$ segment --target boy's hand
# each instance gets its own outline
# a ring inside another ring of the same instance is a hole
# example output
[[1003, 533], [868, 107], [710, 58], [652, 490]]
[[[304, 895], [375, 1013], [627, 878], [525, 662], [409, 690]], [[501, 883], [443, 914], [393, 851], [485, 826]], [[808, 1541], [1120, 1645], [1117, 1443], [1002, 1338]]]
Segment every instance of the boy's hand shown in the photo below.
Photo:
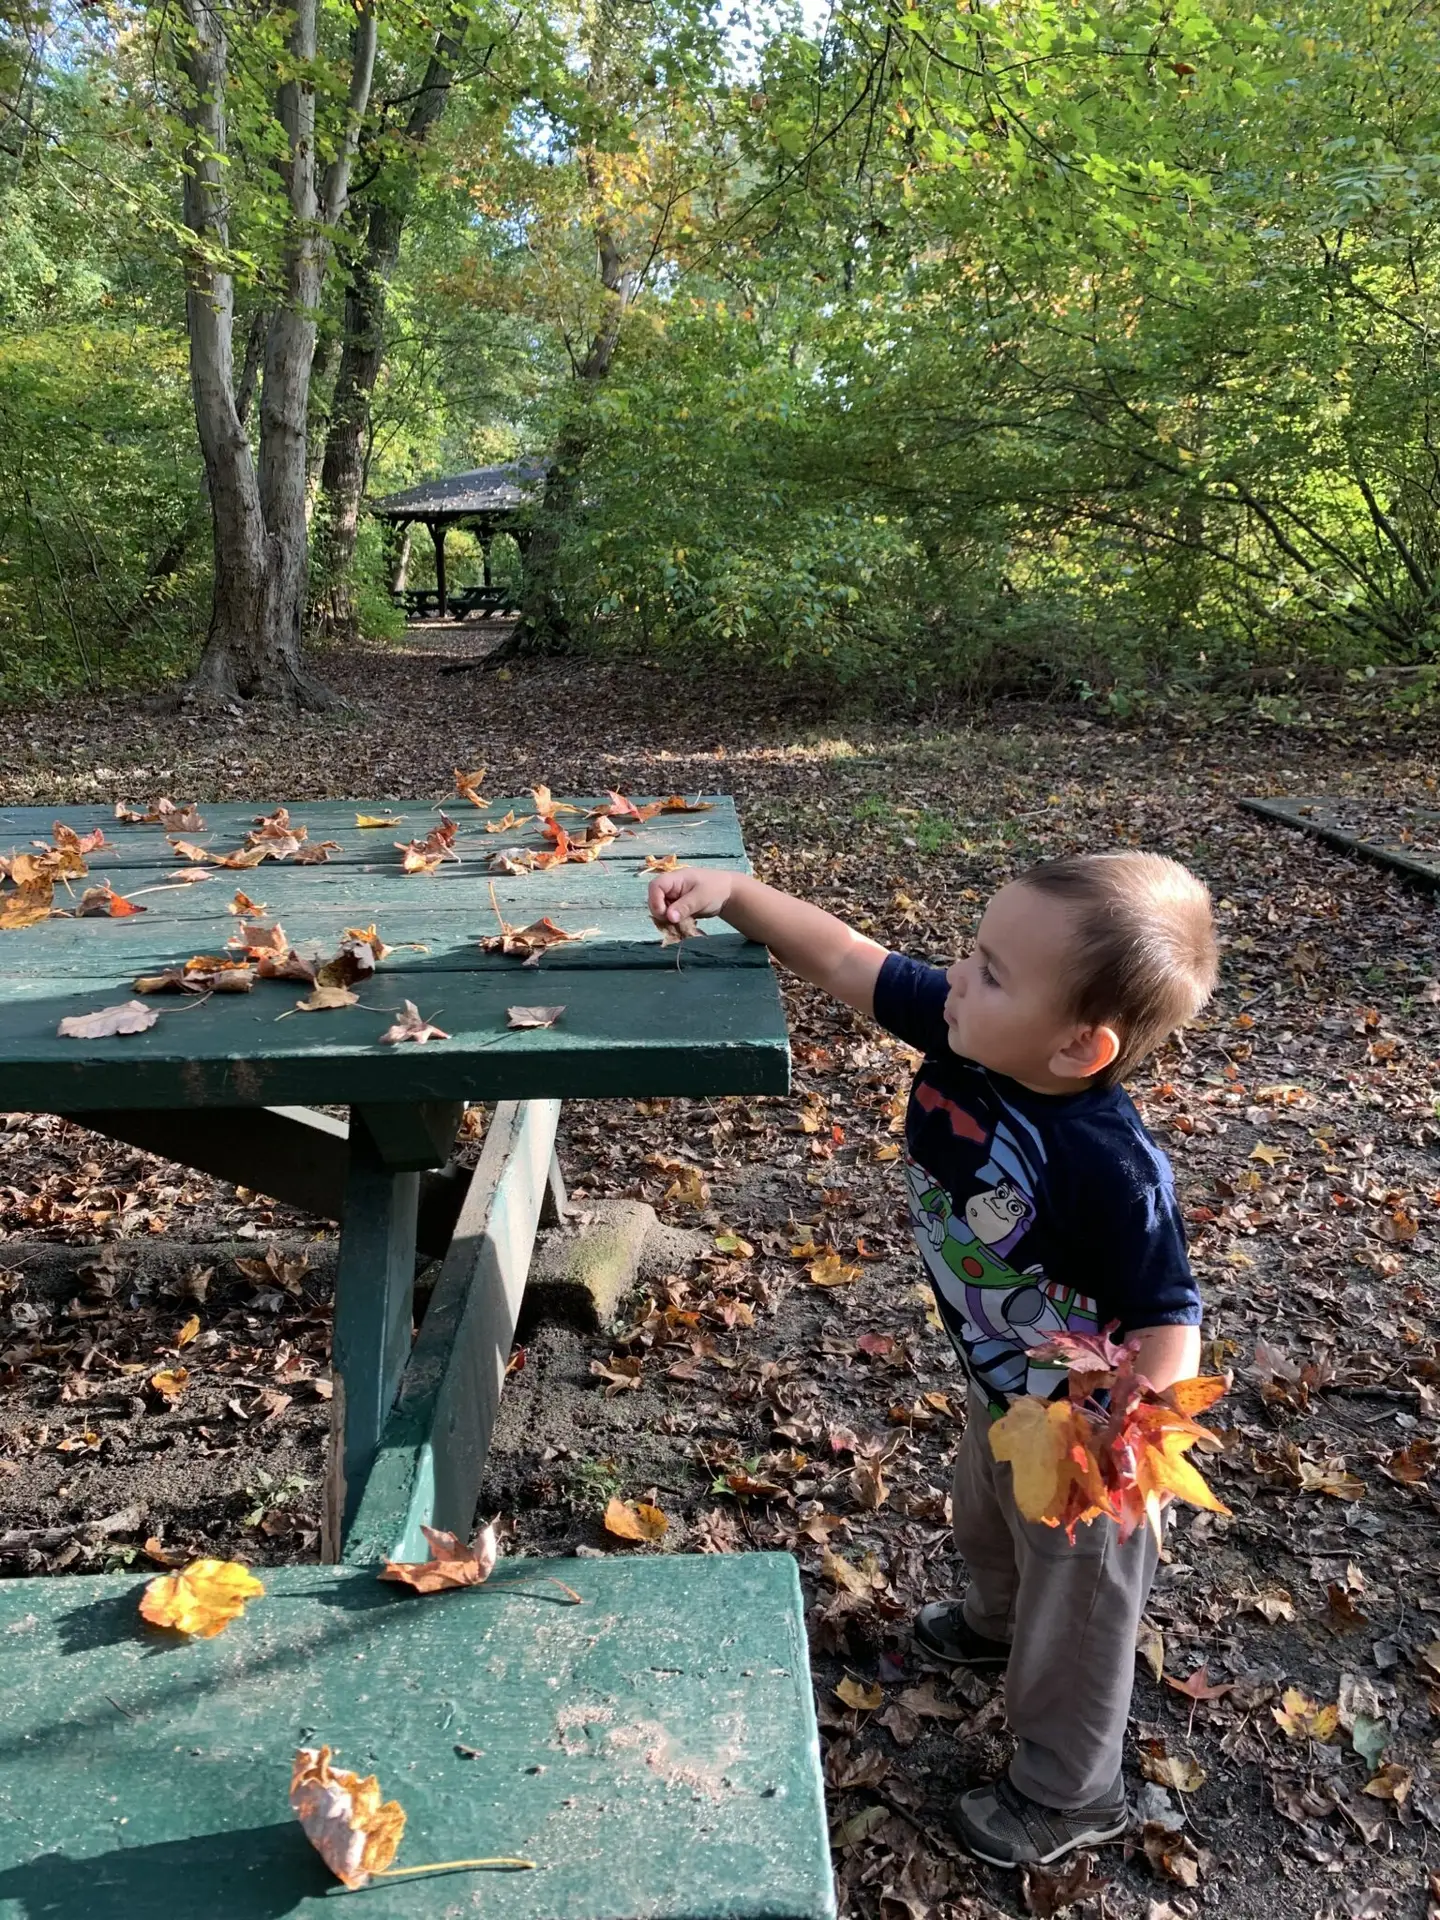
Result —
[[649, 886], [648, 903], [653, 920], [676, 925], [685, 919], [697, 920], [721, 914], [731, 894], [734, 875], [728, 871], [682, 868], [655, 877]]

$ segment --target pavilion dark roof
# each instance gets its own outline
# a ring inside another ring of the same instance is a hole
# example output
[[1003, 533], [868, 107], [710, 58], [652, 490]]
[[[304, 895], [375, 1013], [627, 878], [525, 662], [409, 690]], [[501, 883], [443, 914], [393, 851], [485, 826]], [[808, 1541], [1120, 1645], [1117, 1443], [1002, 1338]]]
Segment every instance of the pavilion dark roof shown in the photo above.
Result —
[[401, 520], [447, 519], [512, 512], [536, 500], [550, 462], [543, 457], [535, 457], [478, 469], [435, 480], [370, 503], [370, 511], [379, 517]]

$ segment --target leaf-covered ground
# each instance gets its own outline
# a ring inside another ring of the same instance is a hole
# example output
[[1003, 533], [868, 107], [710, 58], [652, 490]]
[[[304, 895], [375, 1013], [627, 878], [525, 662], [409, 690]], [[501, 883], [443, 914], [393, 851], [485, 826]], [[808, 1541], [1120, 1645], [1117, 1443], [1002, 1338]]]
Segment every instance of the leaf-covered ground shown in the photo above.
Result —
[[[1142, 1073], [1133, 1091], [1175, 1166], [1208, 1305], [1208, 1359], [1236, 1379], [1215, 1415], [1225, 1447], [1207, 1468], [1234, 1517], [1181, 1515], [1151, 1606], [1135, 1695], [1132, 1784], [1149, 1824], [1074, 1876], [1010, 1877], [968, 1864], [941, 1829], [946, 1800], [1006, 1755], [999, 1689], [926, 1667], [908, 1636], [913, 1609], [958, 1584], [944, 1513], [960, 1381], [909, 1249], [894, 1158], [911, 1056], [863, 1020], [788, 982], [796, 1078], [792, 1098], [570, 1105], [561, 1146], [576, 1212], [617, 1194], [648, 1198], [696, 1249], [600, 1338], [542, 1324], [508, 1383], [486, 1499], [513, 1551], [794, 1550], [805, 1582], [844, 1911], [888, 1920], [1053, 1910], [1069, 1897], [1107, 1915], [1422, 1915], [1436, 1896], [1440, 1639], [1437, 1065], [1440, 1019], [1435, 905], [1394, 878], [1237, 810], [1244, 792], [1333, 793], [1357, 816], [1437, 805], [1428, 742], [1376, 710], [1326, 710], [1287, 730], [1245, 720], [1110, 729], [1065, 709], [847, 720], [805, 693], [571, 664], [441, 679], [433, 651], [333, 660], [329, 677], [359, 704], [341, 720], [154, 718], [128, 707], [51, 710], [21, 723], [0, 800], [37, 805], [129, 798], [443, 797], [455, 766], [489, 766], [487, 790], [732, 791], [758, 871], [914, 953], [948, 957], [1002, 880], [1047, 853], [1135, 844], [1178, 854], [1211, 882], [1226, 943], [1223, 987], [1205, 1022]], [[1, 1167], [0, 1566], [11, 1573], [146, 1563], [143, 1542], [273, 1561], [314, 1555], [333, 1235], [262, 1200], [52, 1121], [10, 1116]], [[660, 1506], [670, 1525], [658, 1549], [620, 1545], [600, 1524], [614, 1495]], [[839, 1253], [840, 1286], [814, 1285], [810, 1246]], [[244, 1271], [272, 1242], [308, 1255]], [[149, 1382], [183, 1365], [189, 1380], [173, 1400]]]

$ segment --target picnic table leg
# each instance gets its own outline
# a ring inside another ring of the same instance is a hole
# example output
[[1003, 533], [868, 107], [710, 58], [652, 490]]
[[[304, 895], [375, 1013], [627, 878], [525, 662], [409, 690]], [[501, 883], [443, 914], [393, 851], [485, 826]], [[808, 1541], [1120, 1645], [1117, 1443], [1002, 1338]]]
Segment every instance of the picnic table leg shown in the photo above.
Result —
[[420, 1173], [389, 1166], [359, 1113], [352, 1115], [349, 1164], [336, 1283], [332, 1345], [332, 1425], [325, 1493], [322, 1557], [338, 1561], [347, 1525], [356, 1510], [410, 1351]]

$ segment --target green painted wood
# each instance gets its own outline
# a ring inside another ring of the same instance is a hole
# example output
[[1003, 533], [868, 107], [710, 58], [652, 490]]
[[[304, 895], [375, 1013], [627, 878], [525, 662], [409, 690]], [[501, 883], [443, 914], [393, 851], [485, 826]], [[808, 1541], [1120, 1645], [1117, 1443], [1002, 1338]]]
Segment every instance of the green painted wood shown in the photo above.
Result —
[[462, 1101], [415, 1104], [369, 1103], [358, 1109], [366, 1129], [384, 1164], [393, 1171], [422, 1171], [447, 1165], [465, 1109]]
[[[511, 811], [522, 819], [533, 807], [527, 796], [498, 799], [482, 811], [455, 797], [438, 803], [419, 801], [394, 804], [382, 801], [288, 803], [292, 824], [305, 826], [311, 843], [331, 838], [340, 843], [329, 864], [399, 862], [393, 843], [424, 836], [445, 812], [458, 826], [457, 844], [469, 857], [480, 858], [507, 844], [544, 845], [535, 824], [487, 835], [486, 823], [497, 823]], [[82, 833], [103, 826], [110, 845], [88, 858], [97, 875], [113, 865], [172, 869], [184, 863], [169, 844], [171, 836], [223, 852], [238, 849], [259, 815], [275, 810], [267, 802], [200, 807], [205, 827], [172, 836], [159, 826], [127, 826], [114, 821], [113, 810], [101, 807], [21, 808], [0, 810], [0, 848], [23, 848], [38, 840], [47, 842], [57, 818]], [[733, 802], [728, 796], [705, 796], [712, 804], [706, 813], [664, 815], [626, 828], [621, 842], [630, 858], [675, 851], [685, 859], [726, 854], [740, 839]], [[399, 829], [356, 829], [356, 813], [401, 814]], [[250, 870], [252, 877], [279, 870], [275, 862]], [[575, 800], [582, 810], [599, 803], [597, 796]], [[566, 814], [562, 819], [577, 827], [584, 822]]]
[[[286, 1799], [295, 1747], [329, 1743], [339, 1765], [372, 1771], [408, 1813], [399, 1865], [512, 1852], [538, 1862], [532, 1874], [475, 1873], [375, 1883], [360, 1897], [371, 1920], [832, 1920], [835, 1910], [800, 1592], [794, 1561], [777, 1554], [512, 1562], [502, 1572], [523, 1582], [423, 1599], [376, 1580], [369, 1569], [296, 1567], [263, 1571], [267, 1593], [218, 1638], [185, 1645], [142, 1625], [135, 1611], [144, 1582], [128, 1575], [0, 1582], [0, 1645], [6, 1649], [7, 1709], [0, 1744], [0, 1920], [321, 1920], [343, 1896], [290, 1818]], [[564, 1579], [584, 1600], [569, 1607], [542, 1576]]]
[[343, 1552], [347, 1562], [364, 1563], [383, 1558], [423, 1560], [429, 1557], [421, 1525], [437, 1526], [469, 1538], [554, 1152], [560, 1101], [503, 1102], [491, 1116], [482, 1152], [399, 1392]]
[[309, 1213], [340, 1220], [349, 1159], [348, 1124], [335, 1118], [300, 1107], [250, 1109], [222, 1108], [178, 1111], [127, 1109], [105, 1112], [75, 1111], [65, 1116], [112, 1138], [177, 1161], [199, 1171], [240, 1184]]
[[[288, 922], [296, 915], [322, 916], [333, 934], [359, 917], [363, 925], [377, 914], [426, 915], [439, 910], [477, 915], [477, 930], [497, 930], [489, 893], [492, 883], [506, 919], [598, 909], [644, 910], [650, 875], [639, 860], [609, 854], [598, 860], [519, 876], [490, 872], [483, 858], [445, 864], [432, 874], [406, 874], [397, 862], [304, 867], [287, 864], [262, 868], [255, 874], [218, 872], [204, 883], [172, 883], [139, 865], [111, 866], [76, 883], [75, 902], [82, 887], [102, 879], [146, 911], [125, 921], [57, 919], [4, 937], [3, 952], [7, 958], [34, 944], [31, 935], [83, 930], [93, 935], [184, 924], [187, 938], [222, 943], [236, 932], [236, 918], [227, 911], [237, 889], [267, 908], [266, 918]], [[695, 863], [708, 870], [748, 870], [748, 864], [732, 853]], [[205, 925], [212, 930], [207, 936], [189, 930]]]
[[[127, 989], [138, 975], [181, 965], [195, 953], [226, 955], [225, 941], [236, 922], [168, 922], [148, 916], [132, 919], [53, 920], [1, 937], [0, 1003], [32, 979], [110, 980]], [[483, 910], [470, 906], [446, 912], [425, 909], [424, 902], [376, 900], [350, 913], [282, 915], [285, 936], [303, 951], [325, 957], [337, 950], [345, 926], [375, 923], [382, 937], [396, 944], [376, 980], [461, 971], [519, 974], [522, 961], [483, 950], [481, 937], [499, 931], [486, 898]], [[675, 967], [674, 948], [663, 944], [646, 908], [568, 907], [547, 901], [541, 909], [570, 933], [593, 929], [584, 940], [559, 944], [545, 953], [541, 965], [547, 971]], [[689, 941], [682, 963], [696, 969], [768, 966], [765, 947], [717, 923], [717, 931]], [[501, 905], [511, 925], [520, 923], [507, 902]], [[538, 911], [521, 915], [524, 924], [541, 917]]]
[[344, 1217], [336, 1279], [331, 1364], [333, 1382], [331, 1442], [328, 1459], [324, 1522], [324, 1558], [337, 1559], [347, 1529], [356, 1511], [410, 1352], [419, 1175], [388, 1166], [358, 1110], [352, 1110]]
[[[1389, 868], [1430, 892], [1440, 890], [1440, 854], [1411, 848], [1393, 838], [1367, 838], [1335, 824], [1331, 815], [1336, 803], [1324, 798], [1287, 798], [1281, 799], [1241, 798], [1238, 803], [1241, 808], [1310, 834], [1351, 857]], [[1440, 815], [1420, 813], [1420, 818], [1433, 828]]]
[[[86, 1043], [58, 1037], [61, 1017], [93, 1011], [126, 996], [91, 983], [81, 992], [62, 982], [12, 982], [0, 1022], [0, 1108], [67, 1112], [111, 1108], [365, 1104], [371, 1101], [481, 1100], [786, 1092], [789, 1084], [788, 1039], [775, 976], [768, 967], [698, 969], [683, 950], [680, 964], [640, 971], [517, 969], [504, 974], [455, 972], [422, 982], [412, 975], [378, 979], [354, 1009], [280, 1018], [295, 1001], [280, 982], [248, 994], [178, 1002], [147, 1032]], [[378, 1044], [405, 996], [452, 1035], [424, 1046]], [[507, 1031], [506, 1008], [514, 1004], [565, 1004], [566, 1012], [553, 1029]]]

